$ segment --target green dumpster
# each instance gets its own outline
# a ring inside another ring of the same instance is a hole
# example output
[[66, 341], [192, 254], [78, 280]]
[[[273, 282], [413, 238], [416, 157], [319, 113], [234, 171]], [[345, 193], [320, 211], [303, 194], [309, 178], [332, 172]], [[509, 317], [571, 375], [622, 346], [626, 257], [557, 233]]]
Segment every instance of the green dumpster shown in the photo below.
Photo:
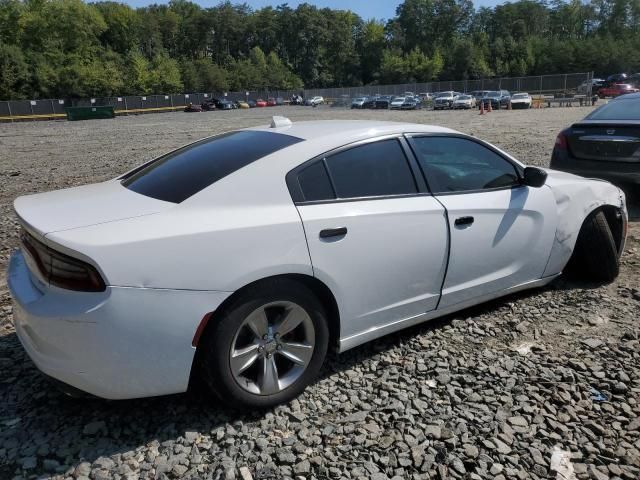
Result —
[[65, 109], [68, 121], [114, 118], [115, 116], [114, 106], [88, 106], [86, 107], [65, 107]]

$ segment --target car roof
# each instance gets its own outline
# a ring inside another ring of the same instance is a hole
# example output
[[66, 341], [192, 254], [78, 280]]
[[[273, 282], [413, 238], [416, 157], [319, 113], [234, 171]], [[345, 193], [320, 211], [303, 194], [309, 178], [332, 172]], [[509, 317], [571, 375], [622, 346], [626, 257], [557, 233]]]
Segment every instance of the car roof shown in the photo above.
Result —
[[617, 101], [628, 100], [639, 99], [640, 97], [640, 92], [635, 92], [637, 93], [633, 93], [622, 95], [621, 95], [611, 100], [612, 101]]
[[407, 123], [403, 122], [369, 121], [363, 120], [326, 120], [322, 121], [314, 121], [294, 122], [289, 126], [275, 128], [267, 127], [253, 127], [246, 130], [260, 130], [289, 135], [307, 140], [313, 140], [323, 138], [335, 140], [336, 145], [344, 145], [360, 139], [406, 132], [425, 133], [456, 133], [455, 130], [439, 126]]

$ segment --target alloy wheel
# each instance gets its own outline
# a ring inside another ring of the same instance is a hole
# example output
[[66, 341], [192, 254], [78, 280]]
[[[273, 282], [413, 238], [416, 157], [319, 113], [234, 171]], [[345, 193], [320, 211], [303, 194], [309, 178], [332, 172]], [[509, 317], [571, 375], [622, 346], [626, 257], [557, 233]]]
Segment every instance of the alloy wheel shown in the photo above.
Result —
[[230, 367], [233, 378], [241, 388], [251, 393], [259, 395], [273, 395], [287, 388], [298, 380], [312, 360], [315, 342], [315, 329], [309, 314], [298, 304], [287, 301], [280, 301], [266, 304], [258, 308], [248, 315], [241, 324], [233, 339], [229, 356]]

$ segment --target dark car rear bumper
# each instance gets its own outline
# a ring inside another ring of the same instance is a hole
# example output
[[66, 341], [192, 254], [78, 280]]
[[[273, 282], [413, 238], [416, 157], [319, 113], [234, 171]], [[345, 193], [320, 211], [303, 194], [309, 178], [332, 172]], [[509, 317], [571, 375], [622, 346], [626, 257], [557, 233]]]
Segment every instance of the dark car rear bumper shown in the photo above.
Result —
[[619, 184], [633, 184], [640, 185], [640, 162], [620, 162], [605, 160], [588, 160], [575, 158], [569, 152], [554, 150], [551, 161], [550, 168], [590, 178], [599, 178]]

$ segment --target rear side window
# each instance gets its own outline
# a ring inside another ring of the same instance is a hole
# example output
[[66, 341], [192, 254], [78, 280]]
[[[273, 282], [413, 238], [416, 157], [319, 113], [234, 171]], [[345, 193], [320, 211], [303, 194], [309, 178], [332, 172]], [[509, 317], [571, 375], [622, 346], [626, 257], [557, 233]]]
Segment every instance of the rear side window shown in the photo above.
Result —
[[409, 164], [400, 144], [396, 139], [390, 139], [351, 148], [327, 157], [326, 163], [338, 198], [349, 198], [409, 194], [417, 193], [417, 188]]
[[622, 98], [611, 101], [605, 105], [591, 113], [586, 119], [589, 120], [640, 120], [640, 97], [637, 98], [627, 99]]
[[303, 201], [314, 201], [334, 199], [335, 195], [323, 161], [320, 160], [305, 168], [299, 173], [298, 178], [299, 185], [303, 196]]
[[417, 137], [413, 139], [419, 164], [423, 171], [430, 189], [434, 194], [443, 193], [486, 190], [498, 188], [504, 188], [519, 185], [519, 177], [514, 165], [496, 153], [481, 144], [462, 138], [432, 136], [434, 137]]
[[263, 157], [301, 141], [300, 138], [277, 133], [261, 131], [237, 131], [203, 140], [170, 153], [133, 172], [123, 179], [122, 184], [127, 188], [140, 194], [160, 200], [176, 203], [183, 201], [224, 177]]

